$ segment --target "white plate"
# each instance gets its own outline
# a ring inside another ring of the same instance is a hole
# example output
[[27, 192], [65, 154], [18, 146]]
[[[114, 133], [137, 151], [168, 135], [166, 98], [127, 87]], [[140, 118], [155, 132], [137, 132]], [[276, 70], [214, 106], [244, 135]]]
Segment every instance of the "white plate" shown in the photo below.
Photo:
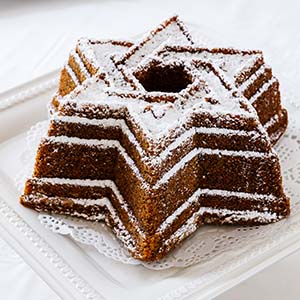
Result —
[[25, 146], [25, 132], [39, 120], [47, 119], [46, 105], [54, 91], [58, 75], [57, 71], [1, 95], [0, 97], [0, 233], [44, 280], [64, 299], [152, 299], [209, 299], [221, 293], [259, 271], [300, 248], [300, 221], [294, 222], [291, 230], [270, 240], [266, 240], [256, 251], [237, 253], [236, 260], [232, 260], [232, 255], [224, 254], [208, 262], [209, 268], [198, 264], [184, 269], [176, 268], [160, 271], [153, 271], [140, 266], [127, 265], [113, 261], [101, 255], [93, 248], [78, 244], [68, 237], [55, 234], [45, 229], [38, 220], [37, 213], [21, 206], [18, 201], [19, 195], [14, 183], [14, 179], [21, 167], [19, 157]]

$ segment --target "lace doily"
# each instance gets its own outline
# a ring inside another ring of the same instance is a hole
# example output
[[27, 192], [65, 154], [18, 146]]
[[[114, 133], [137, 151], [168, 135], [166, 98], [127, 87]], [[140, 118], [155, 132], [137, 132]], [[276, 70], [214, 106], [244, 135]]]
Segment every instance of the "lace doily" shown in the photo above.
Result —
[[[279, 154], [286, 193], [291, 199], [291, 216], [277, 223], [263, 226], [247, 227], [213, 226], [204, 226], [199, 229], [166, 257], [160, 261], [148, 263], [142, 262], [131, 257], [127, 251], [115, 237], [108, 227], [101, 223], [94, 223], [62, 216], [43, 214], [39, 214], [39, 218], [42, 224], [50, 230], [56, 233], [70, 236], [77, 242], [95, 247], [98, 252], [112, 259], [128, 264], [141, 264], [148, 268], [157, 270], [173, 267], [186, 267], [198, 263], [204, 263], [229, 251], [246, 250], [250, 247], [258, 247], [269, 239], [271, 241], [275, 236], [280, 238], [281, 234], [290, 232], [300, 220], [300, 200], [297, 191], [300, 186], [300, 122], [297, 118], [300, 109], [293, 103], [297, 103], [291, 93], [288, 94], [290, 101], [283, 104], [288, 108], [290, 121], [287, 131], [275, 148]], [[20, 158], [24, 167], [16, 180], [19, 190], [22, 192], [25, 179], [29, 177], [33, 168], [36, 150], [42, 136], [47, 132], [48, 126], [48, 120], [37, 124], [31, 128], [26, 137], [27, 148]]]

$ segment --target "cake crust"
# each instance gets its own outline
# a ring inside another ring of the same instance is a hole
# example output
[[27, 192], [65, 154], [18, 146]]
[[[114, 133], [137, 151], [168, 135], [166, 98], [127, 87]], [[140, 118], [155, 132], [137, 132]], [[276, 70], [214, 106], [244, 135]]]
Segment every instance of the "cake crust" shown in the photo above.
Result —
[[255, 225], [272, 223], [288, 216], [290, 211], [289, 200], [283, 191], [279, 160], [272, 147], [284, 132], [287, 125], [287, 112], [281, 105], [278, 79], [273, 76], [271, 68], [266, 66], [261, 52], [219, 48], [210, 49], [196, 46], [184, 25], [176, 16], [166, 21], [136, 44], [124, 41], [101, 41], [81, 39], [70, 55], [67, 65], [62, 69], [59, 88], [51, 103], [49, 129], [39, 146], [33, 176], [27, 180], [24, 192], [20, 199], [22, 205], [36, 210], [78, 217], [93, 221], [104, 221], [115, 233], [133, 257], [147, 261], [159, 260], [203, 224]]

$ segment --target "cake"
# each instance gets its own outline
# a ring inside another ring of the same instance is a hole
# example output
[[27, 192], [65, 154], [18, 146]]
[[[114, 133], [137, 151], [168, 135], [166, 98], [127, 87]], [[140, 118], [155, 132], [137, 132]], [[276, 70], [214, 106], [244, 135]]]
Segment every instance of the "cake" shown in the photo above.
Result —
[[58, 90], [49, 107], [50, 117], [48, 134], [42, 139], [37, 152], [33, 175], [26, 182], [24, 192], [20, 199], [22, 205], [36, 210], [82, 218], [92, 221], [104, 221], [113, 231], [133, 257], [146, 261], [154, 261], [162, 258], [199, 227], [206, 224], [260, 225], [275, 222], [289, 215], [289, 200], [283, 190], [279, 159], [272, 146], [285, 131], [287, 124], [287, 112], [281, 105], [278, 80], [272, 75], [271, 68], [265, 65], [262, 53], [258, 51], [243, 51], [231, 49], [210, 49], [195, 44], [185, 25], [175, 16], [164, 22], [138, 42], [81, 39], [71, 53], [68, 62], [62, 70]]

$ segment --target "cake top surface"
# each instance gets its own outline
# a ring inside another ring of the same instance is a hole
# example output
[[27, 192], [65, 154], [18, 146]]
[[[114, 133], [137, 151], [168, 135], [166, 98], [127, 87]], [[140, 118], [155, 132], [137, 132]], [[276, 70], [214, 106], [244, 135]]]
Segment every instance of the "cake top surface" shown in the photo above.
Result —
[[184, 24], [175, 16], [164, 22], [135, 44], [123, 41], [101, 41], [82, 39], [77, 44], [88, 61], [98, 69], [98, 73], [86, 81], [72, 92], [61, 99], [61, 105], [67, 105], [72, 103], [78, 106], [91, 104], [106, 106], [114, 109], [125, 110], [140, 126], [148, 136], [155, 140], [163, 138], [172, 130], [185, 125], [193, 115], [203, 112], [228, 118], [235, 116], [258, 120], [256, 112], [245, 98], [238, 91], [234, 86], [238, 83], [242, 83], [247, 76], [247, 72], [263, 63], [262, 53], [258, 51], [241, 51], [230, 49], [209, 49], [195, 46]]

